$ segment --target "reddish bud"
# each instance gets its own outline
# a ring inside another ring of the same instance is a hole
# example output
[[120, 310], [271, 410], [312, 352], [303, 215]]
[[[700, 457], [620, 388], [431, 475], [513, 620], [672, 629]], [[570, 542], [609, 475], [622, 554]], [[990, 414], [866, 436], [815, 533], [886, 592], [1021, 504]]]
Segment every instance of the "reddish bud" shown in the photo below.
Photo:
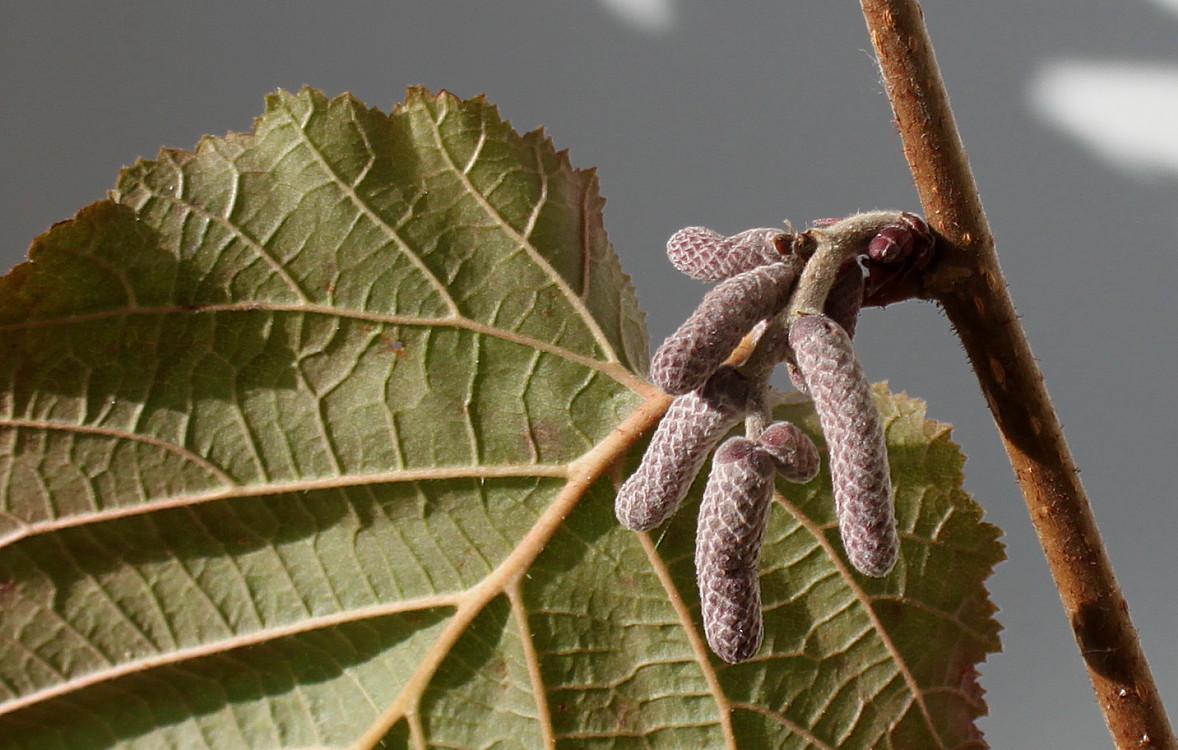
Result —
[[913, 296], [918, 288], [909, 277], [928, 266], [934, 254], [936, 237], [923, 218], [915, 214], [905, 212], [895, 221], [885, 226], [868, 244], [864, 260], [868, 273], [864, 298], [868, 304], [883, 305]]

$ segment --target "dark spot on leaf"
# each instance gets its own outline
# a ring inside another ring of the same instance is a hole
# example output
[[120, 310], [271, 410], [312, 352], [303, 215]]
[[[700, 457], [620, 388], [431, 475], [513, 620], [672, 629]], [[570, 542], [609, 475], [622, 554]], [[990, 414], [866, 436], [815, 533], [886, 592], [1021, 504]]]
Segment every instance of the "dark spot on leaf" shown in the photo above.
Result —
[[403, 356], [406, 352], [406, 345], [402, 341], [393, 338], [387, 334], [382, 334], [381, 337], [389, 351], [398, 357]]

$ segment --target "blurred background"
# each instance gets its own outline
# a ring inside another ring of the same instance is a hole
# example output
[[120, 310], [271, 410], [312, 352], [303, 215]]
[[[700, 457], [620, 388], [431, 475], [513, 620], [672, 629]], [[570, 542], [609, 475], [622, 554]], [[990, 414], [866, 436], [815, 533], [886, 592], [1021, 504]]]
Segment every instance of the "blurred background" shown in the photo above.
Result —
[[[521, 132], [543, 125], [578, 167], [598, 167], [612, 242], [635, 283], [656, 345], [688, 314], [705, 288], [671, 269], [662, 252], [666, 237], [683, 225], [702, 224], [726, 233], [877, 208], [918, 209], [857, 3], [675, 0], [500, 0], [494, 3], [430, 0], [258, 3], [4, 0], [0, 13], [0, 266], [20, 262], [32, 238], [112, 188], [119, 168], [166, 146], [190, 149], [201, 135], [249, 130], [267, 91], [311, 85], [333, 96], [346, 90], [387, 111], [412, 83], [468, 97], [483, 92]], [[924, 10], [1014, 297], [1062, 419], [1160, 687], [1172, 712], [1178, 711], [1178, 551], [1175, 290], [1178, 281], [1178, 11], [1177, 0], [1078, 3], [1073, 0], [995, 0], [983, 4], [927, 1]], [[1004, 532], [1009, 557], [991, 580], [1006, 649], [981, 666], [991, 714], [980, 724], [994, 748], [1106, 748], [1110, 743], [1008, 464], [969, 367], [943, 316], [932, 305], [908, 303], [866, 313], [856, 339], [869, 376], [929, 402], [929, 416], [952, 424], [968, 456], [966, 485]]]

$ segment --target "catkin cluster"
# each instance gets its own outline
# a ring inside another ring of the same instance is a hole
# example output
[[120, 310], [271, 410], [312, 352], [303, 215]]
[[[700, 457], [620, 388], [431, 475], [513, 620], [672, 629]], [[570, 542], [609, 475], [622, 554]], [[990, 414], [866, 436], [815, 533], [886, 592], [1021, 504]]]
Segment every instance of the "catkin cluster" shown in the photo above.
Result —
[[[743, 420], [745, 437], [731, 437], [716, 449], [699, 512], [695, 561], [705, 633], [713, 652], [730, 663], [746, 660], [759, 650], [763, 633], [758, 565], [776, 478], [803, 484], [817, 476], [820, 460], [816, 445], [794, 424], [771, 421], [769, 378], [777, 363], [786, 363], [793, 384], [813, 399], [826, 440], [840, 532], [849, 562], [864, 575], [885, 576], [899, 555], [887, 453], [880, 416], [850, 342], [864, 299], [896, 300], [895, 283], [928, 266], [935, 240], [922, 218], [909, 213], [879, 212], [837, 220], [824, 220], [800, 236], [772, 229], [752, 229], [727, 238], [702, 227], [683, 228], [669, 239], [666, 250], [674, 265], [690, 277], [718, 282], [684, 324], [663, 343], [652, 359], [650, 375], [654, 384], [675, 398], [656, 430], [637, 470], [619, 488], [614, 511], [622, 525], [637, 532], [653, 529], [675, 513], [712, 450]], [[795, 298], [813, 299], [813, 291], [799, 292], [808, 283], [821, 290], [821, 309], [793, 309]], [[824, 254], [835, 259], [828, 278], [807, 271], [807, 264]], [[751, 355], [739, 363], [730, 359], [745, 336], [753, 339]]]

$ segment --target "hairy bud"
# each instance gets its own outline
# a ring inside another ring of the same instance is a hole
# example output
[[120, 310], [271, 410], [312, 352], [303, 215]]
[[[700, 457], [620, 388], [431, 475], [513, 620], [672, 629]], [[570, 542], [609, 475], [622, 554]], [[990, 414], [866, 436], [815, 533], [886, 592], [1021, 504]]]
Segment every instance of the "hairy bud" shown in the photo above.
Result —
[[815, 477], [819, 469], [820, 459], [817, 448], [807, 434], [791, 422], [779, 421], [770, 424], [759, 436], [757, 440], [758, 446], [771, 456], [776, 466], [777, 473], [787, 480], [794, 483], [806, 483]]
[[780, 262], [790, 247], [792, 236], [780, 229], [764, 228], [750, 229], [728, 237], [703, 227], [687, 227], [674, 233], [667, 243], [667, 254], [673, 265], [684, 274], [705, 281], [720, 281], [759, 266]]
[[761, 546], [773, 492], [774, 462], [767, 453], [746, 438], [731, 438], [716, 451], [700, 509], [695, 560], [704, 629], [710, 647], [722, 659], [733, 664], [754, 656], [761, 644], [763, 634], [758, 570]]
[[645, 531], [661, 524], [677, 510], [710, 451], [744, 416], [753, 397], [754, 384], [731, 367], [725, 366], [717, 370], [702, 389], [676, 398], [658, 426], [638, 468], [619, 489], [615, 501], [615, 513], [622, 526], [635, 531]]
[[687, 321], [661, 345], [651, 361], [650, 374], [653, 383], [669, 395], [685, 394], [702, 386], [756, 323], [777, 313], [787, 304], [796, 276], [795, 268], [785, 263], [775, 263], [746, 271], [720, 283], [707, 294]]
[[824, 315], [803, 315], [792, 323], [789, 333], [789, 340], [798, 369], [814, 402], [829, 449], [835, 500], [841, 536], [850, 561], [862, 574], [878, 577], [886, 575], [893, 565], [898, 553], [887, 452], [880, 416], [871, 393], [870, 386], [855, 356], [849, 338], [844, 331]]

